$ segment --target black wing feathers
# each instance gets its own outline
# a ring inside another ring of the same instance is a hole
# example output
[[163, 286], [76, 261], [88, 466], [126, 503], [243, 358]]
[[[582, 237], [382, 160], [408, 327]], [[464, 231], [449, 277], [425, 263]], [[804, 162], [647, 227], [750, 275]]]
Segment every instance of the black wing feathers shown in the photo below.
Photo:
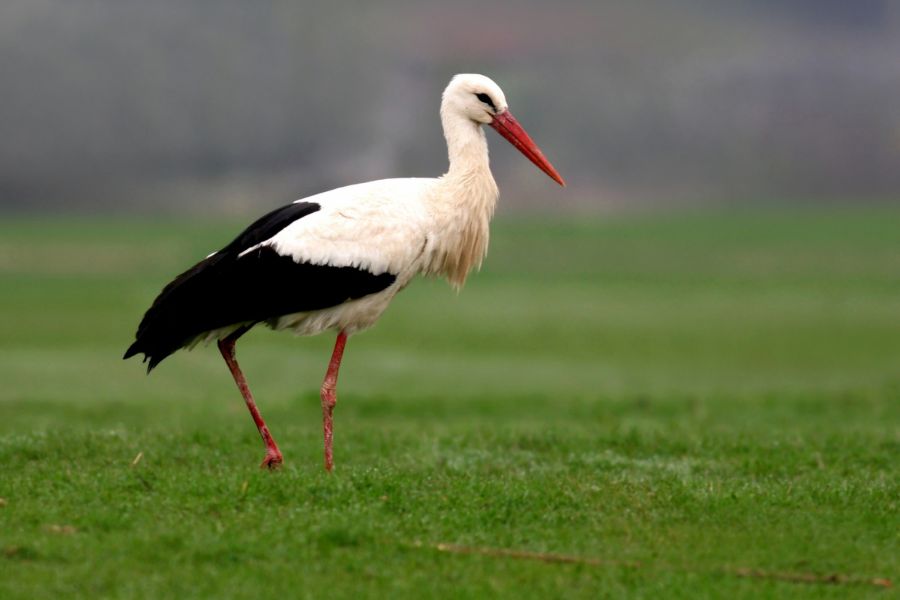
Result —
[[392, 273], [375, 274], [359, 268], [296, 263], [292, 257], [279, 255], [272, 247], [264, 246], [239, 257], [242, 252], [270, 238], [293, 221], [319, 210], [319, 205], [312, 203], [297, 203], [271, 212], [255, 222], [222, 250], [191, 267], [166, 286], [146, 313], [138, 328], [136, 340], [126, 352], [125, 359], [142, 352], [150, 370], [166, 357], [205, 332], [240, 323], [252, 324], [287, 314], [327, 308], [383, 290], [392, 284], [396, 278]]
[[317, 211], [321, 208], [319, 204], [307, 202], [298, 202], [274, 210], [261, 217], [249, 226], [219, 253], [232, 253], [238, 254], [272, 237], [291, 223]]

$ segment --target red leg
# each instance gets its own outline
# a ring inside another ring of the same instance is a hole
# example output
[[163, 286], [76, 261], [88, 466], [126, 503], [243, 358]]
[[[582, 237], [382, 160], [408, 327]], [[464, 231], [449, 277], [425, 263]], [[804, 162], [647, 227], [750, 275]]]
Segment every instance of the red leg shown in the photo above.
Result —
[[323, 416], [324, 450], [325, 469], [330, 472], [333, 468], [333, 452], [332, 448], [333, 434], [333, 410], [337, 400], [336, 395], [336, 388], [338, 373], [347, 339], [347, 335], [342, 330], [337, 337], [333, 352], [324, 381], [321, 388], [321, 396]]
[[255, 403], [245, 378], [242, 373], [235, 356], [236, 337], [230, 336], [218, 342], [218, 347], [230, 370], [237, 386], [243, 397], [262, 438], [266, 445], [266, 456], [261, 466], [273, 469], [281, 465], [283, 461], [282, 455], [268, 429]]

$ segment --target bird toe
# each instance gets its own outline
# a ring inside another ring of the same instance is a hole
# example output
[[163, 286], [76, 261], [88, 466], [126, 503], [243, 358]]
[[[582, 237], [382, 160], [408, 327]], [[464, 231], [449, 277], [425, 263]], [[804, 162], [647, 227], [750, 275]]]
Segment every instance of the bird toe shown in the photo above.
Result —
[[261, 468], [266, 468], [270, 470], [274, 470], [280, 468], [283, 463], [283, 456], [279, 453], [268, 453], [264, 459], [261, 464]]

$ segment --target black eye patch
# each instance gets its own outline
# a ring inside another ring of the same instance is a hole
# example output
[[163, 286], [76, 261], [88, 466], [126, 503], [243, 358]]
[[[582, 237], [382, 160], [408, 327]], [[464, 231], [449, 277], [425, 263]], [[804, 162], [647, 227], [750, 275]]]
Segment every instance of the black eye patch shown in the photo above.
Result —
[[477, 93], [476, 96], [478, 100], [488, 105], [493, 109], [496, 110], [496, 107], [493, 102], [491, 98], [487, 94], [483, 93]]

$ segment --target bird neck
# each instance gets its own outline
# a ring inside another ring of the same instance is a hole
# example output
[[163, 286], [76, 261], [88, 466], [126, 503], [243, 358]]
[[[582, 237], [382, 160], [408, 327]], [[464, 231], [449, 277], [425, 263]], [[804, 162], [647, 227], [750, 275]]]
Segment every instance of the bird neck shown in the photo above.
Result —
[[494, 212], [499, 193], [496, 183], [490, 170], [487, 142], [482, 126], [461, 114], [442, 106], [441, 115], [443, 128], [448, 147], [449, 163], [449, 170], [440, 180], [444, 201], [452, 203], [456, 213], [456, 219], [462, 221], [479, 221], [486, 227]]
[[458, 288], [462, 286], [470, 270], [479, 266], [486, 252], [489, 238], [489, 222], [494, 212], [499, 193], [489, 167], [487, 141], [480, 125], [460, 115], [452, 115], [442, 110], [442, 121], [447, 142], [450, 165], [448, 172], [439, 179], [434, 199], [433, 212], [437, 228], [435, 253], [427, 271], [445, 276], [453, 286]]
[[474, 176], [491, 177], [487, 143], [484, 132], [481, 125], [462, 115], [448, 110], [441, 110], [442, 125], [448, 148], [449, 164], [448, 177], [470, 178]]
[[444, 190], [443, 196], [454, 203], [459, 211], [488, 219], [492, 216], [499, 193], [490, 169], [487, 142], [482, 125], [442, 105], [441, 115], [442, 125], [448, 148], [449, 164], [448, 172], [441, 178], [441, 186]]

